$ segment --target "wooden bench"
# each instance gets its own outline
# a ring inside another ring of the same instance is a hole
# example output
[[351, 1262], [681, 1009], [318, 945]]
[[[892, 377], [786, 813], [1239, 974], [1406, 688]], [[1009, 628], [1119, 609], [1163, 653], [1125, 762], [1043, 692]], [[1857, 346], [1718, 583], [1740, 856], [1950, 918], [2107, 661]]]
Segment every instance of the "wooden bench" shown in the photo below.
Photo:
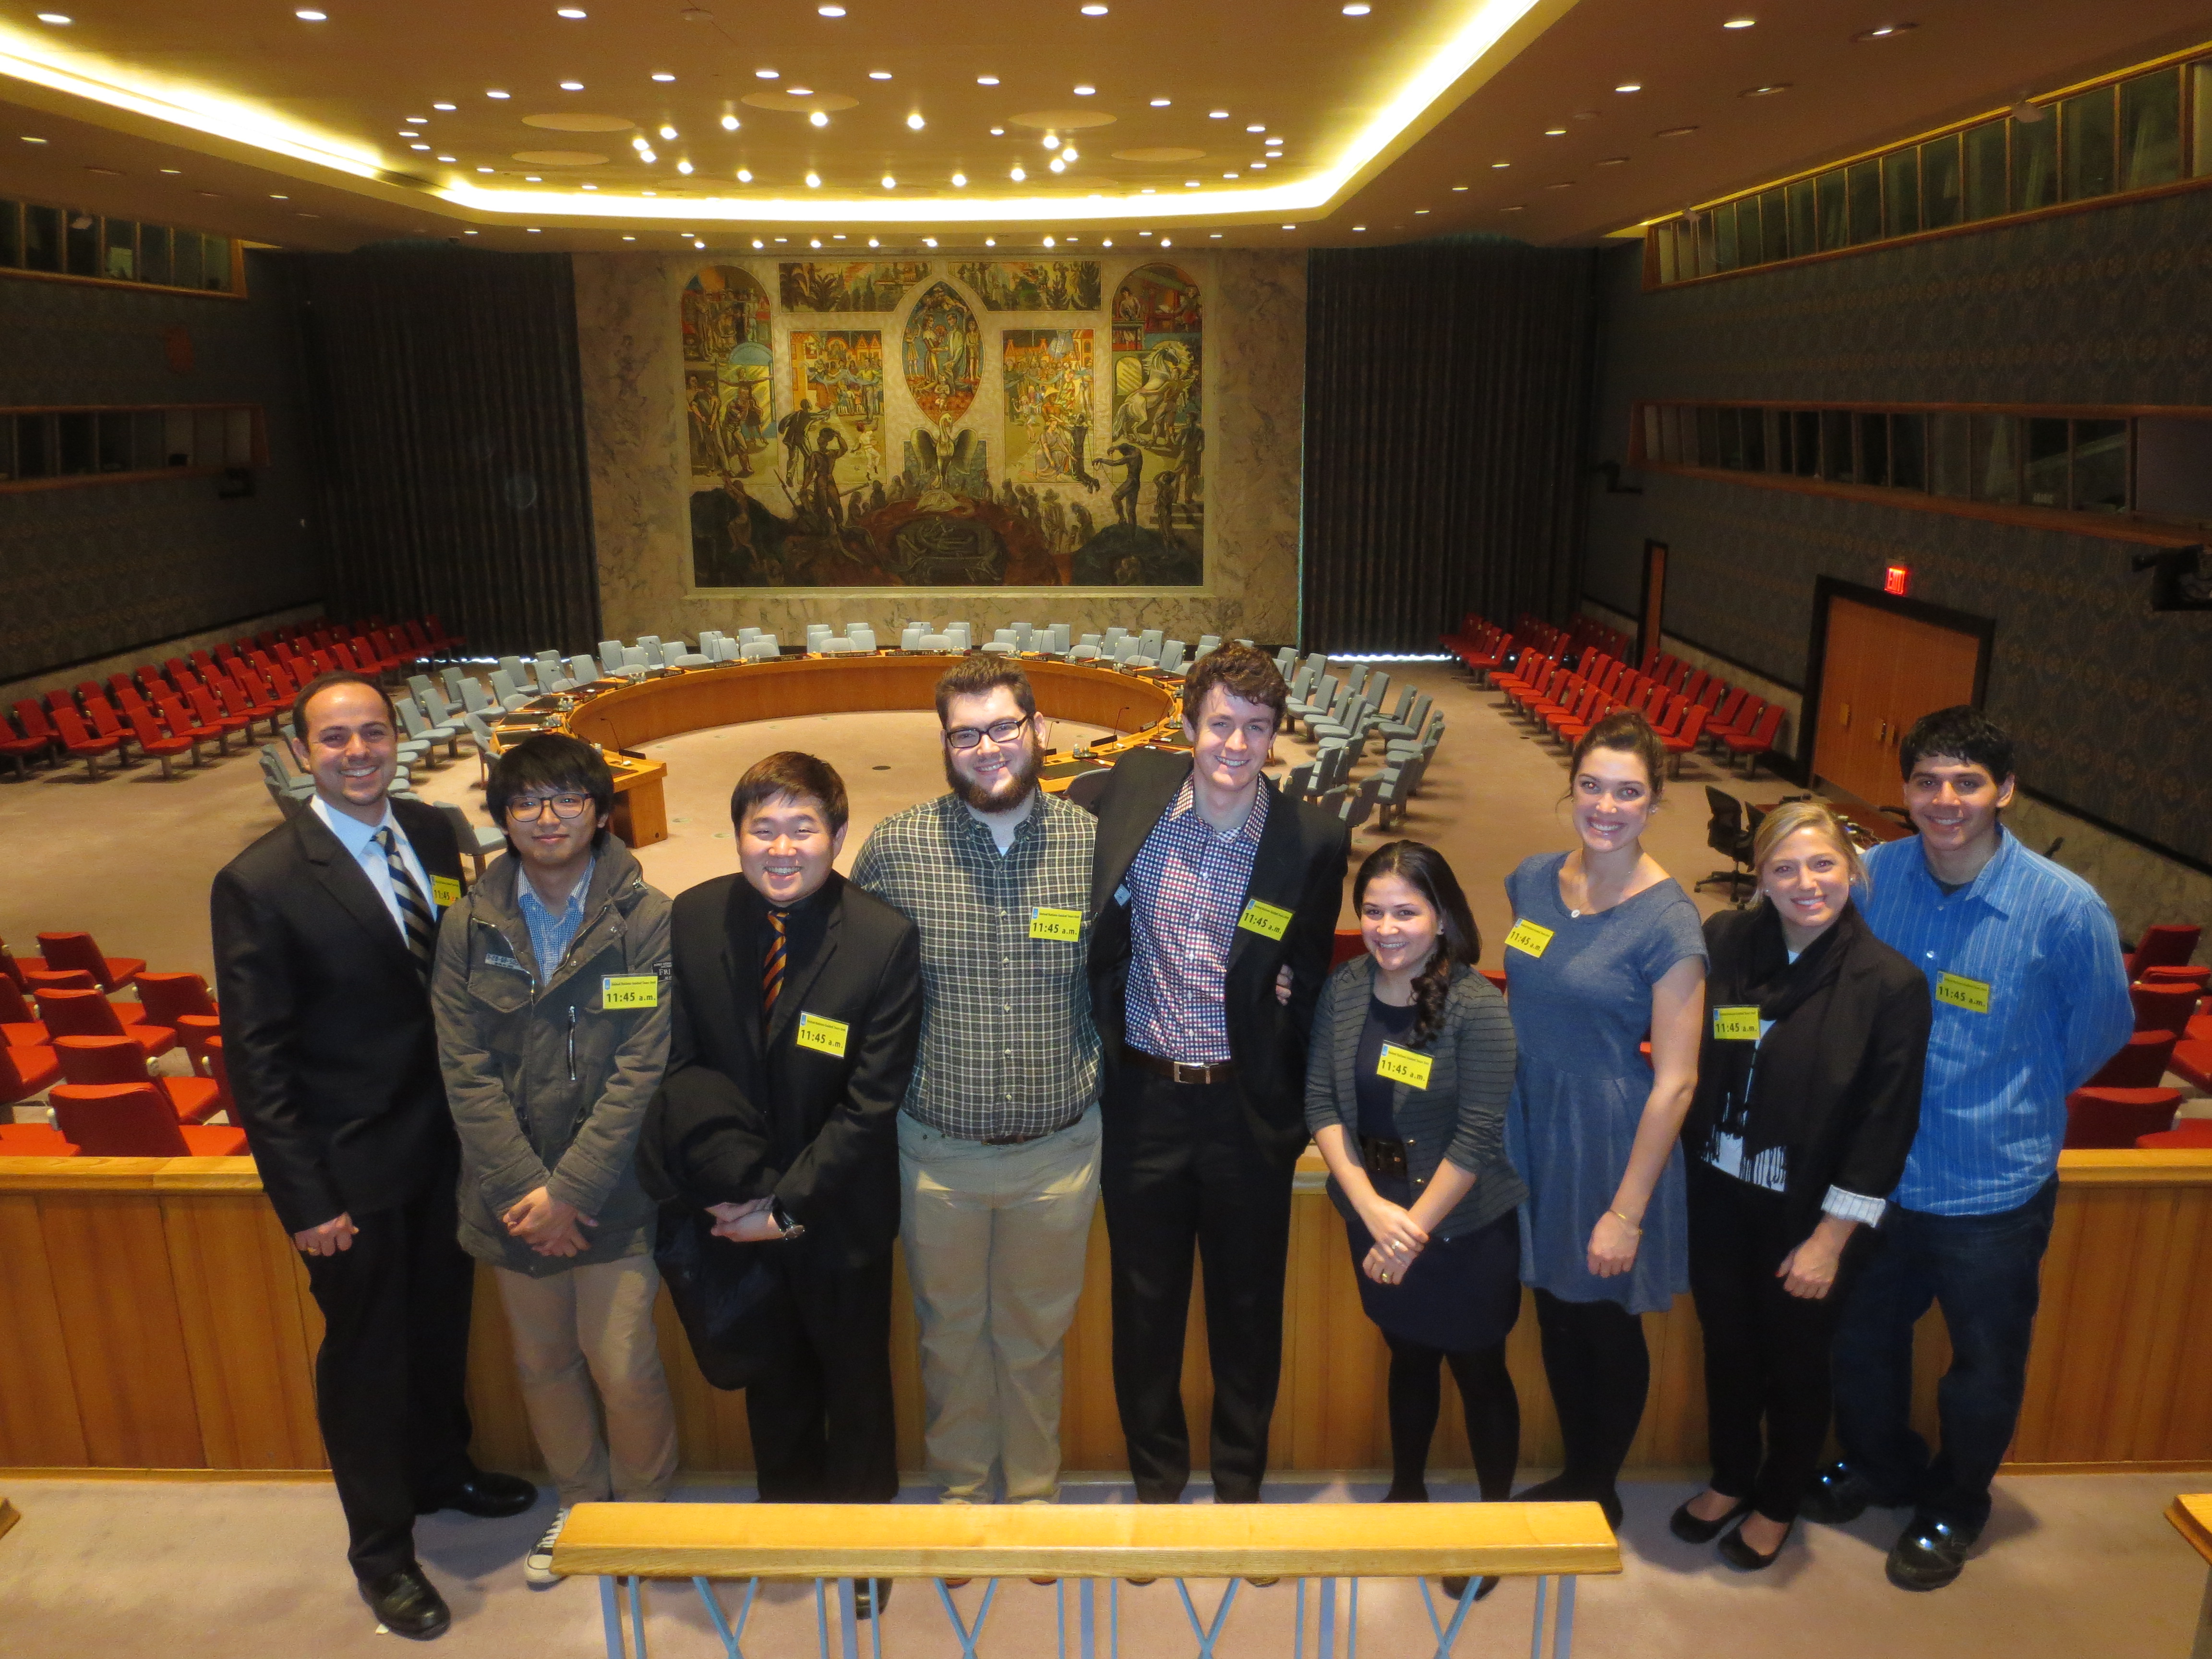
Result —
[[[2165, 1511], [2166, 1518], [2212, 1568], [2212, 1494], [2178, 1495]], [[2191, 1659], [2212, 1659], [2212, 1575], [2208, 1575], [2206, 1592], [2200, 1608]]]
[[[974, 1659], [994, 1584], [969, 1626], [958, 1616], [943, 1578], [1050, 1578], [1074, 1581], [1082, 1659], [1097, 1656], [1097, 1583], [1107, 1581], [1109, 1659], [1119, 1632], [1113, 1601], [1122, 1578], [1176, 1579], [1202, 1658], [1210, 1659], [1240, 1583], [1246, 1579], [1298, 1579], [1299, 1646], [1304, 1644], [1305, 1580], [1321, 1580], [1319, 1659], [1334, 1659], [1338, 1580], [1352, 1580], [1347, 1637], [1361, 1577], [1420, 1578], [1441, 1659], [1448, 1659], [1482, 1576], [1538, 1577], [1531, 1659], [1541, 1659], [1547, 1601], [1553, 1605], [1553, 1659], [1570, 1655], [1576, 1577], [1621, 1571], [1619, 1546], [1595, 1504], [1141, 1505], [703, 1504], [581, 1504], [572, 1510], [552, 1557], [556, 1575], [599, 1577], [608, 1659], [625, 1659], [622, 1590], [629, 1589], [629, 1659], [646, 1659], [642, 1580], [690, 1580], [731, 1659], [744, 1659], [738, 1644], [761, 1578], [815, 1579], [821, 1640], [829, 1644], [828, 1584], [837, 1584], [837, 1626], [844, 1659], [860, 1659], [854, 1581], [874, 1577], [933, 1579], [966, 1659]], [[1444, 1625], [1428, 1595], [1429, 1577], [1465, 1575], [1470, 1585]], [[1229, 1581], [1210, 1626], [1200, 1620], [1184, 1580]], [[712, 1589], [712, 1580], [744, 1580], [748, 1586], [733, 1625]]]

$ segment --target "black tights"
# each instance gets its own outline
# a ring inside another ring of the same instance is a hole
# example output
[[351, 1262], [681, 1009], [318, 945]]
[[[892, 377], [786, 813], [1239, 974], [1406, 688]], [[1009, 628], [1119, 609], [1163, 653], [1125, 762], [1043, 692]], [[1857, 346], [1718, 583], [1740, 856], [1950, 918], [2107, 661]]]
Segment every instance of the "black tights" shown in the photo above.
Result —
[[1559, 1493], [1603, 1502], [1614, 1497], [1615, 1484], [1640, 1425], [1650, 1385], [1650, 1358], [1640, 1317], [1613, 1301], [1570, 1302], [1539, 1289], [1534, 1292], [1544, 1366], [1559, 1420], [1565, 1454], [1564, 1468], [1555, 1485]]
[[1504, 1347], [1455, 1352], [1443, 1351], [1385, 1336], [1390, 1352], [1387, 1401], [1395, 1469], [1389, 1497], [1395, 1501], [1419, 1501], [1425, 1497], [1425, 1474], [1433, 1433], [1441, 1409], [1441, 1363], [1449, 1364], [1462, 1396], [1468, 1436], [1483, 1501], [1502, 1501], [1510, 1497], [1517, 1460], [1521, 1425], [1517, 1395], [1506, 1365]]

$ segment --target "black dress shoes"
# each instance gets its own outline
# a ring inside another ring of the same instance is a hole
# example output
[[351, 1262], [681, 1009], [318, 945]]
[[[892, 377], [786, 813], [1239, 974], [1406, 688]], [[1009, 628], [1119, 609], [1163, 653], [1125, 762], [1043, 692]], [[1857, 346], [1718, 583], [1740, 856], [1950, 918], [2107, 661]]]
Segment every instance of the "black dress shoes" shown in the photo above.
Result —
[[479, 1518], [503, 1518], [522, 1514], [536, 1503], [539, 1491], [532, 1482], [511, 1474], [477, 1469], [465, 1481], [431, 1498], [417, 1500], [417, 1514], [428, 1514], [451, 1508]]
[[1856, 1519], [1869, 1506], [1894, 1506], [1898, 1501], [1881, 1495], [1866, 1477], [1850, 1463], [1839, 1462], [1823, 1468], [1815, 1476], [1800, 1506], [1800, 1514], [1807, 1520], [1826, 1525], [1845, 1525]]
[[1946, 1587], [1959, 1577], [1967, 1555], [1978, 1534], [1924, 1515], [1917, 1515], [1891, 1550], [1885, 1567], [1889, 1581], [1902, 1589], [1925, 1591]]
[[888, 1606], [894, 1581], [884, 1578], [860, 1578], [854, 1581], [854, 1612], [856, 1620], [870, 1619], [879, 1610]]
[[1794, 1522], [1771, 1552], [1762, 1554], [1752, 1547], [1743, 1538], [1740, 1527], [1722, 1540], [1717, 1552], [1721, 1559], [1734, 1570], [1747, 1572], [1762, 1571], [1773, 1564], [1787, 1544]]
[[414, 1641], [429, 1640], [442, 1635], [451, 1623], [450, 1610], [441, 1596], [417, 1567], [410, 1567], [387, 1576], [359, 1581], [360, 1595], [380, 1623], [390, 1632]]
[[[1466, 1577], [1445, 1576], [1440, 1578], [1440, 1584], [1448, 1598], [1455, 1603], [1464, 1596], [1468, 1581]], [[1479, 1601], [1486, 1598], [1495, 1589], [1500, 1580], [1498, 1576], [1485, 1576], [1478, 1581], [1474, 1600]]]
[[1685, 1542], [1695, 1545], [1710, 1543], [1750, 1511], [1753, 1504], [1747, 1499], [1735, 1501], [1728, 1511], [1716, 1519], [1707, 1520], [1694, 1514], [1686, 1501], [1672, 1514], [1668, 1524], [1672, 1534]]

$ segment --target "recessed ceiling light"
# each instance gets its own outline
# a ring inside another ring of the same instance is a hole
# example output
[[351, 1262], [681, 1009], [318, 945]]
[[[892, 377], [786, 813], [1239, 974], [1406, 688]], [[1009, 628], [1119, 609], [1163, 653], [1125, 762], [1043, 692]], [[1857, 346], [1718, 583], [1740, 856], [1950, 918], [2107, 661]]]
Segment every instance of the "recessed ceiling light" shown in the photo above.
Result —
[[1601, 167], [1608, 167], [1625, 164], [1629, 161], [1629, 157], [1623, 155], [1600, 159], [1595, 164]]
[[72, 23], [73, 18], [67, 15], [52, 12], [43, 12], [37, 15], [39, 21], [53, 26], [67, 26]]
[[1259, 134], [1263, 134], [1266, 131], [1264, 124], [1255, 124], [1247, 125], [1245, 130], [1248, 133]]
[[526, 234], [542, 234], [540, 228], [527, 228]]
[[933, 237], [927, 237], [923, 239], [925, 246], [933, 248], [939, 245], [936, 238]]
[[1050, 171], [1055, 173], [1060, 173], [1066, 170], [1066, 163], [1063, 158], [1055, 157], [1049, 161], [1048, 166]]
[[1517, 212], [1524, 210], [1522, 204], [1514, 204], [1500, 208], [1500, 212]]
[[730, 113], [726, 113], [720, 118], [720, 124], [726, 131], [734, 131], [739, 129], [741, 124], [737, 117]]
[[888, 81], [893, 78], [892, 72], [885, 70], [869, 71], [868, 78], [878, 81]]
[[658, 161], [657, 153], [648, 149], [641, 149], [638, 153], [641, 160], [649, 164]]
[[563, 81], [558, 84], [561, 89], [566, 91], [580, 91], [585, 89], [584, 83], [575, 81]]
[[1218, 109], [1208, 112], [1209, 118], [1225, 119], [1230, 118], [1230, 111], [1224, 109]]
[[925, 118], [917, 112], [909, 114], [906, 119], [906, 125], [910, 130], [917, 131], [923, 130], [926, 125]]
[[1238, 173], [1235, 172], [1224, 172], [1222, 176], [1225, 179], [1234, 179], [1238, 177]]
[[1016, 163], [1010, 170], [1009, 177], [1015, 182], [1021, 182], [1026, 179], [1026, 171], [1019, 165]]
[[703, 240], [695, 240], [693, 245], [698, 251], [704, 251], [707, 246]]
[[1755, 26], [1756, 19], [1747, 17], [1740, 17], [1725, 21], [1723, 25], [1724, 28], [1733, 30], [1747, 29]]
[[1000, 76], [986, 75], [976, 76], [976, 84], [983, 86], [996, 86], [1000, 84]]
[[764, 242], [759, 238], [753, 238], [750, 246], [757, 250], [763, 249], [765, 246]]
[[1111, 248], [1114, 245], [1111, 238], [1103, 238], [1101, 244], [1102, 247]]
[[526, 175], [526, 182], [543, 182], [543, 177], [537, 175]]
[[1654, 136], [1659, 138], [1672, 138], [1688, 135], [1699, 130], [1696, 125], [1685, 125], [1658, 131]]
[[270, 199], [283, 201], [290, 199], [288, 194], [272, 193]]
[[1767, 83], [1745, 89], [1738, 95], [1745, 97], [1758, 97], [1775, 94], [1789, 89], [1792, 83]]
[[1054, 239], [1048, 235], [1043, 237], [1042, 245], [1048, 249], [1053, 248], [1055, 245]]
[[1072, 88], [1073, 95], [1086, 96], [1095, 95], [1096, 87], [1087, 84], [1079, 84]]
[[805, 177], [805, 183], [811, 188], [819, 188], [822, 181], [817, 173], [809, 172]]
[[1209, 233], [1211, 239], [1217, 240], [1221, 240], [1223, 233]]
[[175, 175], [180, 173], [180, 169], [163, 167], [158, 170], [164, 174]]
[[409, 139], [414, 139], [421, 137], [419, 131], [404, 128], [398, 131], [398, 136]]
[[659, 137], [665, 140], [673, 140], [678, 137], [678, 131], [672, 125], [664, 124], [658, 129]]
[[1282, 229], [1287, 231], [1294, 230], [1297, 227], [1293, 224], [1287, 223], [1281, 226]]
[[1469, 185], [1462, 184], [1451, 186], [1452, 191], [1455, 192], [1464, 192], [1471, 189]]
[[1372, 8], [1363, 0], [1353, 0], [1353, 3], [1344, 5], [1341, 9], [1344, 15], [1354, 17], [1364, 16], [1370, 14]]
[[1613, 89], [1618, 94], [1632, 94], [1643, 90], [1641, 83], [1631, 82], [1619, 84]]
[[[621, 239], [626, 241], [635, 241], [636, 239], [634, 234], [624, 234]], [[471, 232], [468, 234], [475, 234], [477, 233]]]
[[673, 82], [677, 78], [673, 73], [666, 72], [653, 72], [649, 78], [657, 82]]
[[1544, 136], [1550, 137], [1566, 136], [1567, 130], [1561, 128], [1545, 129]]
[[1089, 16], [1103, 16], [1109, 14], [1109, 8], [1106, 4], [1094, 3], [1082, 5], [1079, 9], [1083, 15]]
[[596, 191], [599, 187], [596, 184], [587, 182], [582, 184], [580, 187], [582, 191]]
[[1414, 210], [1416, 216], [1428, 214], [1430, 210], [1425, 208]]
[[846, 9], [841, 5], [826, 4], [817, 7], [817, 14], [825, 18], [841, 18], [846, 15]]
[[1158, 246], [1161, 247], [1168, 247], [1172, 246], [1172, 241], [1170, 238], [1163, 237], [1158, 240]]
[[[453, 164], [457, 162], [458, 158], [452, 155], [441, 155], [436, 158], [441, 163]], [[593, 188], [593, 186], [586, 185], [586, 188]]]
[[587, 17], [587, 13], [580, 8], [570, 7], [556, 8], [556, 15], [562, 18], [574, 21], [580, 21]]
[[868, 240], [868, 246], [872, 248], [878, 247], [880, 245], [878, 239], [872, 237]]
[[749, 183], [752, 181], [753, 176], [749, 169], [740, 168], [735, 175], [739, 183]]
[[1267, 137], [1264, 142], [1267, 145], [1279, 147], [1282, 145], [1285, 141], [1283, 137], [1278, 136]]
[[796, 97], [812, 96], [813, 88], [793, 85], [786, 89], [789, 95]]
[[755, 74], [757, 77], [765, 80], [775, 80], [780, 78], [780, 71], [774, 69], [757, 69]]
[[1186, 180], [1185, 188], [1200, 188], [1200, 181], [1194, 180]]
[[809, 239], [809, 247], [818, 250], [822, 246], [822, 240], [817, 237]]
[[881, 187], [887, 190], [896, 188], [896, 178], [889, 173], [882, 176], [880, 182]]
[[449, 102], [439, 102], [432, 104], [434, 110], [443, 112], [452, 112], [457, 110], [457, 106]]
[[1164, 97], [1150, 100], [1150, 106], [1156, 108], [1170, 106], [1172, 100]]
[[694, 171], [693, 165], [687, 160], [679, 160], [677, 166], [679, 173], [688, 176]]
[[1888, 38], [1917, 29], [1917, 23], [1907, 21], [1882, 25], [1857, 33], [1852, 37], [1855, 42], [1863, 42]]
[[1511, 162], [1505, 161], [1499, 161], [1491, 164], [1493, 169], [1503, 169], [1510, 167]]
[[432, 147], [425, 143], [415, 143], [408, 147], [412, 150], [428, 152]]
[[1249, 168], [1254, 170], [1266, 170], [1268, 164], [1264, 161], [1255, 161], [1248, 164]]
[[488, 98], [497, 100], [505, 100], [510, 97], [510, 94], [503, 90], [492, 89], [487, 91], [485, 94]]
[[951, 178], [951, 184], [957, 188], [964, 188], [968, 181], [965, 173], [956, 172]]
[[487, 174], [494, 173], [495, 169], [487, 166], [482, 166], [477, 167], [477, 172]]
[[1547, 185], [1545, 188], [1550, 190], [1560, 190], [1573, 187], [1574, 180], [1565, 180]]
[[295, 11], [295, 17], [301, 21], [318, 22], [327, 21], [327, 14], [319, 10], [309, 9], [299, 9]]
[[989, 130], [991, 136], [997, 137], [1005, 136], [1006, 131], [1003, 127], [994, 127]]
[[643, 197], [657, 197], [657, 191], [650, 190], [644, 190], [640, 192]]

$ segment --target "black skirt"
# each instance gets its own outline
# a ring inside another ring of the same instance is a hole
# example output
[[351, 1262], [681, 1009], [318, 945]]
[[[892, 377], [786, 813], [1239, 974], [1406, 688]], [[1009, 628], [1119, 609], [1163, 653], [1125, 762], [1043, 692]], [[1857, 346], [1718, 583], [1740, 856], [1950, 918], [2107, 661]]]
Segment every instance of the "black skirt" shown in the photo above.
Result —
[[[1446, 1352], [1479, 1351], [1503, 1346], [1517, 1321], [1522, 1304], [1517, 1212], [1511, 1212], [1476, 1230], [1445, 1240], [1433, 1237], [1401, 1281], [1383, 1285], [1360, 1269], [1375, 1241], [1340, 1194], [1332, 1193], [1345, 1219], [1350, 1252], [1364, 1312], [1389, 1337]], [[1408, 1183], [1370, 1177], [1379, 1197], [1409, 1206], [1412, 1196]]]

